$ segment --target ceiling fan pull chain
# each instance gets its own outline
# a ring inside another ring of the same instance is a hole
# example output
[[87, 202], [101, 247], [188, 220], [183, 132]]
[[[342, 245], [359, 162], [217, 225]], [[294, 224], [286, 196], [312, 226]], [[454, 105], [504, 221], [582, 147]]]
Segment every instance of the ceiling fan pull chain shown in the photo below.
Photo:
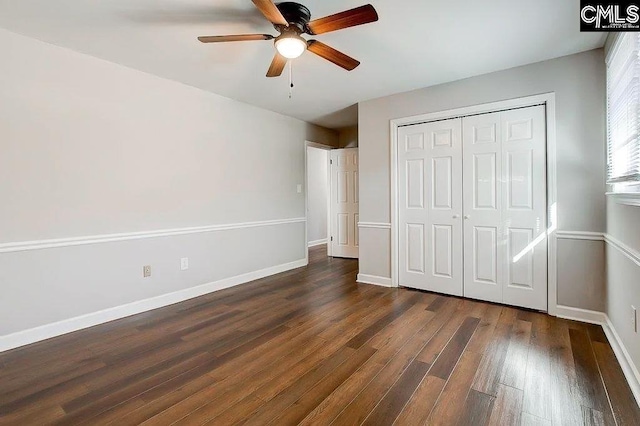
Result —
[[292, 68], [292, 61], [289, 61], [289, 99], [291, 99], [294, 85], [293, 83]]

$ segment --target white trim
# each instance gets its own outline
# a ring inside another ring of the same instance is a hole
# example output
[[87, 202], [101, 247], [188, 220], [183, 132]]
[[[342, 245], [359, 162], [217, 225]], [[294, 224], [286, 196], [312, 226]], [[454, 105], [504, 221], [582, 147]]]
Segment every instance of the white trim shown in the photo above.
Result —
[[640, 192], [607, 192], [606, 195], [612, 197], [616, 203], [625, 205], [636, 206], [640, 206]]
[[469, 106], [431, 113], [423, 114], [408, 117], [398, 118], [390, 121], [398, 127], [446, 119], [458, 118], [459, 117], [489, 113], [510, 109], [526, 107], [547, 103], [550, 99], [555, 97], [554, 93], [543, 94], [494, 102]]
[[290, 270], [306, 266], [308, 263], [305, 258], [300, 260], [255, 271], [182, 290], [150, 298], [60, 321], [7, 335], [0, 337], [0, 352], [15, 348], [75, 331], [133, 315], [173, 304], [238, 285]]
[[385, 287], [393, 287], [391, 282], [391, 278], [362, 274], [357, 274], [357, 282], [359, 283], [375, 285]]
[[616, 357], [622, 369], [624, 375], [631, 389], [637, 404], [640, 405], [640, 374], [625, 346], [622, 340], [616, 331], [609, 317], [605, 315], [605, 321], [602, 325], [604, 331]]
[[557, 231], [556, 234], [558, 239], [579, 240], [601, 241], [605, 241], [605, 233], [595, 232], [571, 231]]
[[323, 239], [321, 239], [313, 241], [308, 242], [308, 246], [309, 248], [325, 244], [327, 244], [327, 238]]
[[307, 222], [305, 217], [288, 219], [263, 221], [240, 223], [214, 225], [195, 227], [160, 230], [86, 236], [56, 239], [5, 243], [0, 244], [0, 253], [7, 253], [24, 251], [93, 244], [142, 239], [172, 236], [222, 231], [288, 224]]
[[608, 234], [605, 235], [605, 240], [611, 247], [615, 248], [632, 261], [636, 263], [636, 265], [640, 266], [640, 252], [637, 251], [619, 240]]
[[[438, 112], [390, 120], [390, 145], [391, 203], [391, 278], [392, 286], [397, 287], [399, 274], [398, 255], [398, 205], [397, 194], [398, 190], [397, 139], [398, 128], [402, 126], [469, 115], [480, 114], [516, 108], [545, 104], [546, 108], [546, 124], [547, 138], [546, 142], [547, 154], [547, 188], [548, 226], [550, 230], [558, 229], [557, 216], [557, 188], [556, 143], [556, 118], [555, 93], [551, 92], [532, 96], [459, 108]], [[557, 297], [557, 237], [556, 232], [550, 232], [548, 236], [548, 299], [547, 310], [550, 315], [556, 315]]]
[[604, 324], [606, 320], [606, 314], [602, 312], [595, 311], [572, 307], [568, 306], [558, 305], [557, 308], [557, 312], [556, 316], [560, 318], [583, 322], [600, 325]]
[[613, 55], [617, 52], [620, 47], [620, 43], [621, 37], [624, 33], [613, 32], [609, 32], [607, 38], [605, 42], [605, 47], [608, 41], [608, 38], [612, 38], [612, 40], [608, 47], [608, 51], [606, 52], [605, 63], [607, 65], [609, 65]]
[[366, 222], [358, 222], [358, 224], [357, 224], [359, 228], [366, 228], [385, 229], [391, 229], [391, 223], [386, 223]]

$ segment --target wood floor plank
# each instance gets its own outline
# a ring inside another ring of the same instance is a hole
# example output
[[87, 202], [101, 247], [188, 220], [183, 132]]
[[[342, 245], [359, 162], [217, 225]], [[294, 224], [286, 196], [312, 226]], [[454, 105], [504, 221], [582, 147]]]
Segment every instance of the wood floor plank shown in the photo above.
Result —
[[[334, 420], [334, 424], [359, 424], [364, 421], [370, 412], [385, 394], [387, 390], [397, 379], [411, 362], [416, 358], [416, 354], [420, 352], [454, 316], [461, 305], [461, 300], [451, 299], [438, 308], [436, 316], [430, 321], [404, 345], [400, 351], [385, 365], [375, 379], [368, 384], [356, 398], [346, 405], [338, 417]], [[435, 403], [440, 391], [431, 397]], [[444, 388], [444, 380], [438, 379]]]
[[306, 392], [313, 387], [325, 377], [355, 354], [358, 350], [348, 347], [343, 347], [334, 355], [325, 360], [318, 366], [299, 378], [290, 386], [284, 389], [278, 394], [272, 398], [268, 399], [257, 411], [251, 414], [242, 424], [247, 425], [262, 425], [272, 421]]
[[429, 424], [451, 425], [456, 423], [464, 409], [467, 398], [476, 372], [482, 357], [478, 354], [474, 352], [464, 352], [448, 380], [431, 413], [429, 419]]
[[553, 325], [549, 336], [550, 340], [551, 396], [552, 407], [551, 411], [552, 419], [552, 424], [556, 425], [573, 424], [581, 424], [582, 420], [581, 397], [578, 388], [574, 361], [569, 334], [569, 329], [566, 323], [553, 319]]
[[526, 369], [530, 346], [532, 322], [517, 320], [512, 330], [499, 381], [502, 384], [523, 390], [525, 382]]
[[308, 266], [17, 349], [0, 353], [0, 425], [67, 424], [103, 425], [228, 424], [326, 425], [361, 424], [444, 424], [481, 425], [490, 424], [557, 425], [601, 424], [640, 425], [640, 412], [602, 327], [548, 316], [542, 313], [413, 290], [356, 284], [358, 264], [355, 260], [325, 257], [325, 246], [310, 250]]
[[426, 374], [430, 366], [414, 359], [396, 382], [392, 386], [362, 424], [365, 425], [371, 425], [392, 424]]
[[472, 336], [480, 320], [474, 317], [466, 317], [456, 332], [436, 359], [429, 372], [430, 375], [438, 377], [446, 381], [448, 379]]
[[582, 405], [589, 408], [599, 411], [604, 415], [605, 422], [609, 424], [615, 424], [609, 403], [608, 397], [602, 381], [596, 359], [595, 358], [588, 333], [582, 330], [570, 329], [569, 332], [572, 351], [575, 364], [577, 384], [579, 390], [582, 397]]
[[608, 342], [593, 341], [592, 344], [598, 365], [601, 372], [607, 393], [610, 399], [616, 421], [618, 426], [635, 425], [640, 425], [640, 408], [633, 397], [633, 394], [629, 385], [611, 347]]
[[526, 412], [521, 412], [521, 426], [552, 426], [551, 420], [541, 418]]
[[420, 328], [432, 321], [435, 314], [434, 312], [424, 310], [421, 306], [417, 305], [408, 310], [406, 316], [399, 318], [387, 327], [367, 344], [377, 349], [376, 353], [357, 371], [343, 382], [341, 386], [329, 395], [311, 412], [301, 421], [300, 425], [330, 424], [343, 409], [345, 404], [353, 400], [359, 393], [402, 348], [406, 342], [419, 332]]
[[397, 417], [395, 421], [394, 425], [398, 425], [409, 426], [419, 424], [425, 424], [431, 412], [442, 392], [446, 383], [443, 379], [433, 376], [427, 375], [417, 388], [411, 397], [407, 402]]
[[522, 402], [523, 396], [523, 391], [512, 387], [500, 384], [498, 386], [498, 392], [488, 424], [491, 426], [514, 425], [519, 425], [521, 421]]
[[491, 337], [489, 346], [485, 352], [472, 386], [476, 391], [497, 396], [498, 385], [502, 370], [507, 354], [511, 332], [517, 320], [517, 310], [506, 307], [502, 309], [499, 320]]
[[457, 424], [463, 426], [482, 426], [488, 423], [493, 410], [496, 397], [471, 389], [469, 393]]
[[[253, 362], [246, 362], [241, 358], [235, 359], [233, 363], [228, 363], [224, 367], [230, 366], [235, 369], [236, 373], [218, 375], [217, 370], [192, 382], [177, 390], [150, 401], [134, 412], [125, 414], [128, 421], [135, 420], [136, 424], [141, 423], [148, 419], [154, 419], [155, 424], [167, 424], [177, 421], [203, 406], [214, 404], [219, 408], [234, 404], [250, 394], [255, 388], [268, 381], [270, 377], [268, 370], [280, 371], [289, 366], [299, 357], [303, 358], [324, 346], [326, 342], [316, 337], [310, 338], [304, 334], [292, 338], [285, 344], [275, 344], [263, 354], [266, 358], [274, 361], [267, 363], [255, 355]], [[211, 418], [220, 413], [210, 412]], [[303, 349], [297, 349], [299, 344]], [[296, 356], [291, 356], [294, 350]]]
[[551, 378], [550, 349], [549, 336], [544, 333], [537, 333], [532, 339], [527, 360], [526, 370], [523, 393], [523, 411], [537, 417], [550, 421], [552, 417]]
[[583, 417], [583, 421], [585, 426], [604, 426], [608, 423], [605, 422], [604, 415], [601, 411], [596, 410], [592, 408], [582, 406]]
[[276, 424], [298, 424], [328, 396], [334, 391], [369, 359], [376, 353], [376, 349], [365, 345], [361, 347], [347, 360], [343, 363], [330, 374], [326, 376], [312, 388], [306, 392], [276, 418], [273, 422]]

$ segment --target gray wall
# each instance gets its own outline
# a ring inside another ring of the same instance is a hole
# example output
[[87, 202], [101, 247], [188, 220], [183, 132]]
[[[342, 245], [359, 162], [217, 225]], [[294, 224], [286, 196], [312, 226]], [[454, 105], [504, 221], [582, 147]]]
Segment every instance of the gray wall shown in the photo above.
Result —
[[[390, 151], [389, 120], [398, 118], [550, 92], [556, 93], [558, 200], [559, 230], [601, 232], [605, 230], [604, 140], [605, 136], [605, 71], [602, 49], [578, 54], [369, 101], [359, 104], [360, 194], [360, 222], [390, 223]], [[586, 269], [584, 276], [603, 276], [601, 256], [603, 251], [602, 242], [587, 242], [571, 240], [559, 244], [559, 259], [569, 260], [568, 264], [559, 263], [559, 304], [591, 309], [602, 305], [603, 284], [596, 280], [580, 281], [570, 269], [576, 260]], [[362, 228], [360, 235], [360, 273], [389, 278], [391, 269], [389, 229]], [[590, 247], [575, 250], [586, 257], [570, 260], [574, 248], [586, 244]]]
[[[0, 49], [3, 53], [0, 80], [0, 244], [30, 241], [305, 217], [305, 194], [296, 192], [296, 186], [304, 183], [305, 140], [337, 146], [338, 133], [180, 84], [1, 30]], [[0, 336], [226, 278], [303, 259], [305, 254], [304, 222], [206, 233], [19, 252], [0, 253]], [[190, 270], [179, 271], [180, 257], [190, 257]], [[142, 265], [152, 265], [152, 279], [142, 279]]]
[[313, 242], [327, 239], [328, 195], [328, 158], [329, 151], [317, 148], [307, 147], [307, 170], [308, 182], [307, 195], [308, 199], [307, 212], [307, 238], [308, 242]]
[[607, 275], [607, 301], [606, 312], [621, 339], [636, 367], [640, 369], [640, 339], [638, 335], [633, 329], [631, 321], [631, 308], [633, 304], [640, 312], [640, 207], [620, 204], [612, 197], [608, 197], [607, 204], [607, 234], [624, 244], [631, 252], [626, 253], [610, 243], [607, 247], [606, 257]]
[[[637, 369], [640, 368], [640, 338], [631, 325], [631, 305], [640, 310], [640, 207], [620, 204], [610, 195], [607, 200], [607, 234], [624, 244], [628, 250], [626, 254], [610, 243], [607, 247], [606, 257], [607, 277], [607, 301], [606, 312], [615, 328]], [[619, 34], [611, 33], [607, 40], [605, 51], [607, 53]]]
[[351, 126], [349, 127], [342, 128], [338, 130], [339, 140], [339, 148], [354, 148], [358, 147], [358, 126]]

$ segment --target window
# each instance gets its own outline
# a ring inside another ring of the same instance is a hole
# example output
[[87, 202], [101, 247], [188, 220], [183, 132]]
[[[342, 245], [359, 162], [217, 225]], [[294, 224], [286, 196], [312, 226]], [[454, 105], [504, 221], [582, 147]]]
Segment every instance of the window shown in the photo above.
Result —
[[639, 33], [620, 33], [607, 59], [607, 106], [608, 152], [607, 177], [608, 183], [613, 184], [615, 192], [623, 192], [633, 187], [635, 192], [639, 188], [628, 184], [640, 184], [640, 38]]

